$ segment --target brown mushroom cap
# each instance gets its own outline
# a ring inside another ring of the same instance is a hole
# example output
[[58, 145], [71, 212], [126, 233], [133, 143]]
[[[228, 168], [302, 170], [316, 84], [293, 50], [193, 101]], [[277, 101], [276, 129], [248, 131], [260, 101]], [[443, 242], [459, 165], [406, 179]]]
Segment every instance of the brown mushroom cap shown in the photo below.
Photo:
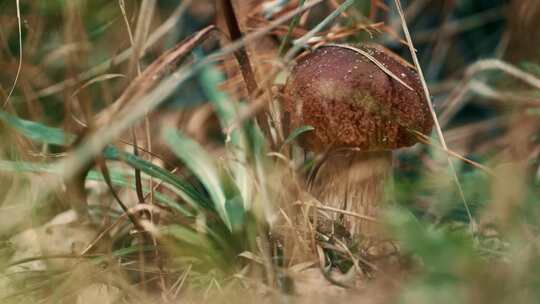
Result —
[[357, 47], [369, 54], [410, 87], [408, 88], [394, 79], [364, 55], [350, 48], [332, 45], [321, 47], [301, 58], [291, 72], [284, 89], [283, 107], [289, 118], [290, 127], [295, 128], [306, 125], [314, 126], [315, 130], [304, 135], [301, 139], [301, 143], [304, 148], [314, 151], [341, 148], [358, 148], [368, 151], [395, 149], [416, 144], [416, 138], [409, 130], [414, 130], [426, 134], [432, 130], [433, 122], [417, 73], [404, 61], [386, 49], [371, 45]]

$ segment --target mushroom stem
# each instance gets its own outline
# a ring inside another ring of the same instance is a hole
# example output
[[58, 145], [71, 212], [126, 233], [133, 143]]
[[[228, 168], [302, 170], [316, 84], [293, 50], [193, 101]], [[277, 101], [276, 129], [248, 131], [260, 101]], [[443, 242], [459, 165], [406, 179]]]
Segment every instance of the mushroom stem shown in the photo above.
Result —
[[[337, 151], [330, 154], [316, 173], [311, 184], [311, 193], [326, 206], [373, 218], [377, 218], [386, 198], [385, 185], [391, 181], [392, 171], [392, 154], [390, 150], [385, 151], [367, 152], [349, 151]], [[380, 236], [380, 225], [372, 220], [337, 213], [332, 216], [347, 228], [352, 237], [360, 236], [369, 238]]]

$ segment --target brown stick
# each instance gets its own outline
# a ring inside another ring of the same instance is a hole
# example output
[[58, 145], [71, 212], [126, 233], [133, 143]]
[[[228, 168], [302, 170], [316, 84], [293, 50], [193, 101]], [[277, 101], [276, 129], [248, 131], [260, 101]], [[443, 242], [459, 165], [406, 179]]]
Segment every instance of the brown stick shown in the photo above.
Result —
[[[257, 85], [251, 63], [245, 47], [243, 46], [233, 53], [238, 62], [240, 67], [241, 72], [243, 76], [249, 95], [252, 95], [257, 89]], [[234, 41], [241, 40], [243, 36], [235, 14], [233, 6], [230, 0], [221, 0], [220, 5], [223, 10], [223, 15], [226, 22], [230, 37], [231, 40]]]

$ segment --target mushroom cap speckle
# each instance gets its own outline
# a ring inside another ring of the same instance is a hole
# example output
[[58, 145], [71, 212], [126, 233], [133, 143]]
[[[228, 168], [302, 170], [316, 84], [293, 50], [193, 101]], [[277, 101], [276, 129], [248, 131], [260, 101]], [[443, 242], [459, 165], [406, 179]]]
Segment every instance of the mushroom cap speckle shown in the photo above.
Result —
[[365, 51], [411, 88], [408, 88], [393, 78], [360, 52], [348, 47], [331, 45], [321, 47], [299, 59], [287, 80], [282, 101], [284, 111], [287, 115], [291, 129], [306, 125], [314, 126], [315, 130], [304, 134], [299, 141], [304, 148], [314, 151], [322, 151], [339, 148], [359, 148], [366, 151], [387, 150], [410, 146], [416, 143], [416, 138], [410, 131], [414, 130], [426, 134], [432, 130], [433, 122], [417, 73], [404, 61], [386, 49], [372, 45], [363, 45], [355, 48]]

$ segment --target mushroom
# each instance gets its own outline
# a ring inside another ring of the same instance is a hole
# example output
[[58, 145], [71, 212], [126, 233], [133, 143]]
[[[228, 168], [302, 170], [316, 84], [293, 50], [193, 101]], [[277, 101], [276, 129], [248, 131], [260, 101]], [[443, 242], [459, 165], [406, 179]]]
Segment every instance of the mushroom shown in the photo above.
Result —
[[[324, 161], [312, 176], [310, 183], [310, 193], [326, 206], [347, 211], [343, 213], [334, 213], [352, 236], [374, 237], [380, 233], [377, 224], [367, 218], [376, 218], [384, 201], [385, 185], [392, 175], [393, 150], [414, 145], [417, 141], [412, 131], [417, 131], [426, 134], [431, 131], [433, 123], [418, 75], [412, 66], [385, 48], [372, 44], [365, 44], [357, 47], [331, 44], [322, 46], [298, 60], [286, 82], [282, 102], [286, 122], [291, 130], [306, 125], [314, 127], [312, 132], [304, 133], [299, 140], [300, 146], [304, 149], [324, 156]], [[346, 216], [354, 212], [362, 216]]]

